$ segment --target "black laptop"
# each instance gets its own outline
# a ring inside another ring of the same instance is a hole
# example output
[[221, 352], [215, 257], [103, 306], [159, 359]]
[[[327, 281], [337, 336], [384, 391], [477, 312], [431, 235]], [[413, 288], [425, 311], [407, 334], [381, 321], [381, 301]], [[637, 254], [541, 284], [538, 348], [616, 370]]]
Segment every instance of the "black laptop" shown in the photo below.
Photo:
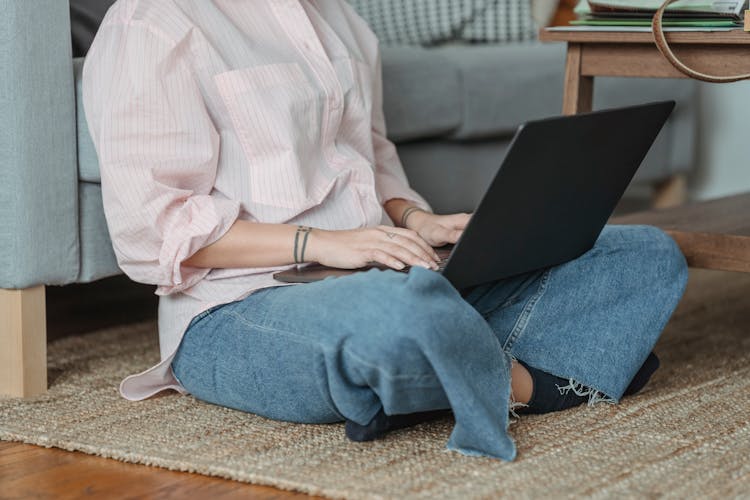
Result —
[[[442, 259], [440, 272], [459, 290], [472, 286], [560, 264], [576, 258], [591, 249], [675, 105], [674, 100], [529, 122], [519, 127], [502, 164], [457, 243], [450, 248], [437, 249]], [[374, 267], [386, 268], [380, 264], [353, 270], [337, 269], [314, 264], [274, 274], [277, 280], [290, 283], [311, 282], [333, 276], [342, 276]]]

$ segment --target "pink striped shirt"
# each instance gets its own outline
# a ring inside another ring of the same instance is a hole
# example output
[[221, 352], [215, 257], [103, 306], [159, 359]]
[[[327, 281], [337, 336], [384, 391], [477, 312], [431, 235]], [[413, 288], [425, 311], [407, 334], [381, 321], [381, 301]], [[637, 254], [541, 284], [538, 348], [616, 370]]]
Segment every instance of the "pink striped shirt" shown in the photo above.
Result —
[[123, 397], [137, 401], [169, 388], [184, 392], [169, 367], [191, 318], [212, 306], [238, 300], [261, 288], [280, 285], [270, 275], [284, 268], [200, 269], [181, 264], [200, 249], [221, 238], [237, 219], [259, 222], [300, 224], [327, 229], [347, 229], [391, 223], [381, 206], [389, 199], [404, 198], [428, 209], [426, 202], [409, 187], [393, 144], [387, 139], [383, 114], [380, 60], [376, 37], [344, 0], [119, 0], [109, 11], [86, 60], [83, 77], [84, 106], [100, 163], [104, 210], [119, 267], [134, 281], [157, 285], [161, 363], [123, 381], [120, 388]]

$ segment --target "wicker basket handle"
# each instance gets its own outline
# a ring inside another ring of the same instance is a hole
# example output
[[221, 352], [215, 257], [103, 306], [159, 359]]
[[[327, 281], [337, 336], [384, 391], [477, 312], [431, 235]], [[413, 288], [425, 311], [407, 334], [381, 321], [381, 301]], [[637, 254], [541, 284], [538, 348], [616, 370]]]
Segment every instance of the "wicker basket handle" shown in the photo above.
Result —
[[[746, 74], [730, 76], [721, 76], [711, 75], [692, 69], [682, 62], [673, 52], [670, 48], [663, 30], [662, 20], [666, 7], [678, 0], [666, 0], [654, 15], [652, 23], [652, 29], [655, 42], [659, 50], [668, 61], [678, 70], [689, 77], [699, 80], [714, 83], [727, 83], [750, 79], [750, 74]], [[750, 51], [747, 56], [750, 58]]]

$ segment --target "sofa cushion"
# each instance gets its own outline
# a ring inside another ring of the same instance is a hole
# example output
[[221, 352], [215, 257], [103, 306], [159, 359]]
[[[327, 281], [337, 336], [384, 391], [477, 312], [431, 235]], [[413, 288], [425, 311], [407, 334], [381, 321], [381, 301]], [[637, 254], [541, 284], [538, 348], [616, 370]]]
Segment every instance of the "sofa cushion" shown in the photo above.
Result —
[[80, 270], [77, 281], [82, 283], [89, 282], [111, 276], [121, 274], [113, 249], [104, 213], [100, 184], [81, 182], [79, 186], [79, 193], [80, 259]]
[[386, 119], [389, 138], [398, 142], [414, 139], [444, 135], [457, 128], [461, 124], [462, 106], [462, 97], [460, 75], [454, 61], [440, 50], [427, 49], [403, 46], [395, 48], [384, 48], [382, 56], [383, 66], [384, 111]]
[[82, 82], [83, 58], [77, 58], [73, 60], [73, 64], [75, 79], [77, 124], [78, 170], [79, 180], [89, 182], [93, 182], [97, 183], [101, 182], [97, 155], [95, 149], [87, 124], [83, 107], [82, 90]]
[[458, 140], [477, 139], [511, 134], [519, 124], [529, 120], [559, 114], [562, 99], [565, 47], [561, 44], [518, 43], [486, 45], [453, 45], [436, 48], [388, 47], [383, 49], [384, 106], [390, 138], [397, 142], [438, 137]]
[[510, 44], [471, 46], [454, 46], [438, 49], [460, 73], [461, 85], [460, 99], [463, 111], [460, 126], [452, 132], [451, 139], [477, 139], [512, 133], [520, 123], [533, 119], [543, 118], [560, 113], [562, 98], [565, 48], [562, 44], [517, 43]]

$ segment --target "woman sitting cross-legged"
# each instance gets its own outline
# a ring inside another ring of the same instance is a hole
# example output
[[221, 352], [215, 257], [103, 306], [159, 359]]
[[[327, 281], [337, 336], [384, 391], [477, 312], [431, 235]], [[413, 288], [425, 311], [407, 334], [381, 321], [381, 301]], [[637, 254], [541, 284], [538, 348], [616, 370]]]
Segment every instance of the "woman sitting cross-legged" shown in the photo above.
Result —
[[[84, 70], [85, 111], [100, 161], [104, 210], [119, 265], [134, 281], [158, 285], [161, 364], [122, 382], [123, 396], [138, 401], [170, 387], [208, 402], [280, 420], [309, 423], [344, 422], [348, 437], [363, 442], [451, 409], [456, 421], [448, 446], [463, 453], [512, 460], [517, 452], [507, 432], [510, 411], [542, 414], [596, 401], [619, 402], [624, 395], [639, 391], [659, 363], [651, 351], [682, 294], [687, 277], [685, 261], [672, 239], [653, 227], [606, 227], [591, 251], [566, 264], [458, 291], [437, 271], [435, 247], [457, 241], [469, 219], [469, 214], [438, 215], [409, 187], [393, 144], [386, 138], [378, 44], [370, 29], [343, 0], [119, 0], [109, 11], [89, 53]], [[296, 264], [294, 260], [354, 269], [375, 261], [391, 268], [285, 287], [271, 276]]]

